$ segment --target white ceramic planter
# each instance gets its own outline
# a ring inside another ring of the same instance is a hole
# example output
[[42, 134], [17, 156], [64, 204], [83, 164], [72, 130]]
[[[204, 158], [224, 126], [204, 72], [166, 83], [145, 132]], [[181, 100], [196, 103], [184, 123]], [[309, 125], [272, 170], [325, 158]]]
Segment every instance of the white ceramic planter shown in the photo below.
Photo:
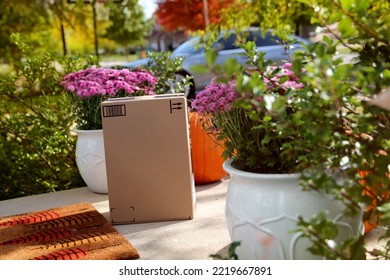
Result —
[[76, 156], [76, 160], [77, 166], [82, 177], [84, 181], [87, 185], [93, 192], [106, 194], [108, 193], [106, 169], [105, 156], [104, 144], [103, 135], [103, 130], [73, 130], [77, 133]]
[[260, 174], [241, 171], [231, 166], [232, 159], [228, 159], [223, 165], [224, 170], [229, 173], [231, 177], [228, 188], [226, 204], [226, 219], [231, 241], [241, 241], [241, 245], [236, 249], [239, 259], [275, 259], [279, 260], [290, 259], [319, 259], [305, 249], [311, 244], [308, 240], [300, 237], [301, 233], [292, 233], [297, 227], [298, 215], [308, 219], [323, 210], [328, 210], [328, 217], [338, 225], [339, 233], [336, 242], [363, 233], [363, 227], [362, 220], [360, 215], [353, 219], [345, 217], [342, 213], [343, 207], [340, 202], [334, 200], [330, 197], [315, 191], [303, 191], [298, 182], [299, 174]]

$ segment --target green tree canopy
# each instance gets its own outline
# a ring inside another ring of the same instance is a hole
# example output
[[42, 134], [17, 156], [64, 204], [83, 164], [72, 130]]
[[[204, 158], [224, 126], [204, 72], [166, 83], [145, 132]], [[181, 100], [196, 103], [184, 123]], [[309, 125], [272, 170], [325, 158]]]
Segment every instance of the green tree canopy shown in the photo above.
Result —
[[137, 0], [128, 0], [121, 3], [108, 2], [107, 4], [110, 10], [109, 15], [110, 26], [106, 29], [104, 37], [108, 38], [126, 47], [131, 46], [141, 46], [145, 45], [145, 38], [149, 33], [153, 26], [153, 19], [146, 20], [142, 7], [139, 5]]
[[[108, 0], [104, 3], [96, 0], [76, 0], [72, 1], [64, 0], [20, 0], [16, 1], [8, 0], [0, 0], [0, 60], [6, 63], [12, 63], [21, 59], [21, 54], [10, 39], [11, 34], [17, 33], [33, 48], [44, 53], [49, 51], [60, 52], [62, 46], [63, 54], [67, 54], [67, 45], [72, 40], [78, 40], [77, 49], [86, 52], [90, 51], [93, 47], [94, 32], [97, 28], [97, 37], [104, 37], [121, 45], [141, 46], [145, 44], [144, 38], [148, 35], [152, 27], [153, 19], [146, 20], [142, 9], [137, 0], [126, 0], [120, 1]], [[94, 12], [104, 6], [108, 7], [109, 17], [97, 20], [97, 26], [94, 26]]]
[[30, 46], [37, 47], [41, 46], [42, 38], [48, 36], [47, 30], [50, 25], [48, 12], [46, 8], [47, 1], [43, 0], [22, 0], [16, 1], [8, 0], [0, 1], [0, 57], [7, 62], [12, 57], [19, 56], [17, 53], [16, 48], [11, 45], [10, 36], [13, 33], [19, 33], [28, 37], [28, 42]]

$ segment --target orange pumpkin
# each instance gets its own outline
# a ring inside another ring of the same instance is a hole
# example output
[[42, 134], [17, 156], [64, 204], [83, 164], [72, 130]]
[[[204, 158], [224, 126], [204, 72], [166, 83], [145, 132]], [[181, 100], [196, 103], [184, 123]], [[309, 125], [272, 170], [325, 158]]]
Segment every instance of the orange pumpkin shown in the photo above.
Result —
[[194, 175], [195, 184], [197, 185], [211, 183], [220, 180], [228, 174], [223, 170], [222, 166], [224, 159], [222, 156], [223, 148], [217, 144], [216, 140], [212, 138], [213, 136], [206, 133], [203, 129], [201, 121], [202, 121], [202, 117], [196, 112], [189, 112], [191, 147], [192, 164]]

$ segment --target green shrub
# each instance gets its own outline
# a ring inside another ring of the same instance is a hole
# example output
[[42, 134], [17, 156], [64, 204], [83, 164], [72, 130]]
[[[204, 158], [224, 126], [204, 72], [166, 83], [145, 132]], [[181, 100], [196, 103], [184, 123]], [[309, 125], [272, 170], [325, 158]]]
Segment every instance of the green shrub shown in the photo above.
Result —
[[[158, 79], [157, 83], [154, 90], [155, 94], [178, 93], [185, 92], [186, 88], [190, 88], [192, 83], [192, 77], [188, 76], [181, 80], [176, 80], [175, 74], [182, 72], [182, 63], [185, 57], [179, 57], [171, 58], [171, 52], [149, 52], [147, 55], [148, 61], [146, 64], [135, 68], [145, 69], [151, 71]], [[114, 66], [113, 68], [117, 69], [128, 68], [123, 66]]]
[[6, 75], [0, 75], [0, 200], [79, 187], [85, 185], [77, 169], [74, 156], [76, 139], [71, 134], [69, 129], [73, 123], [73, 118], [69, 110], [69, 100], [63, 92], [60, 82], [63, 75], [86, 67], [96, 62], [93, 57], [58, 57], [54, 54], [37, 55], [15, 34], [10, 37], [22, 52], [24, 56], [23, 60], [14, 66], [14, 71]]

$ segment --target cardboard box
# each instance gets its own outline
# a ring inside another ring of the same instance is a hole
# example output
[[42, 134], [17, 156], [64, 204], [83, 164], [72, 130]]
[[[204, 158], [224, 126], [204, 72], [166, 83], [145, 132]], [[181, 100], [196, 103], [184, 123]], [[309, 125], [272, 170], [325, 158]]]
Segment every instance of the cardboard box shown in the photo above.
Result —
[[195, 206], [195, 189], [192, 171], [187, 105], [185, 96], [181, 94], [173, 94], [171, 95], [161, 95], [110, 99], [103, 102], [101, 106], [107, 175], [109, 204], [112, 223], [117, 224], [192, 219], [194, 214]]

